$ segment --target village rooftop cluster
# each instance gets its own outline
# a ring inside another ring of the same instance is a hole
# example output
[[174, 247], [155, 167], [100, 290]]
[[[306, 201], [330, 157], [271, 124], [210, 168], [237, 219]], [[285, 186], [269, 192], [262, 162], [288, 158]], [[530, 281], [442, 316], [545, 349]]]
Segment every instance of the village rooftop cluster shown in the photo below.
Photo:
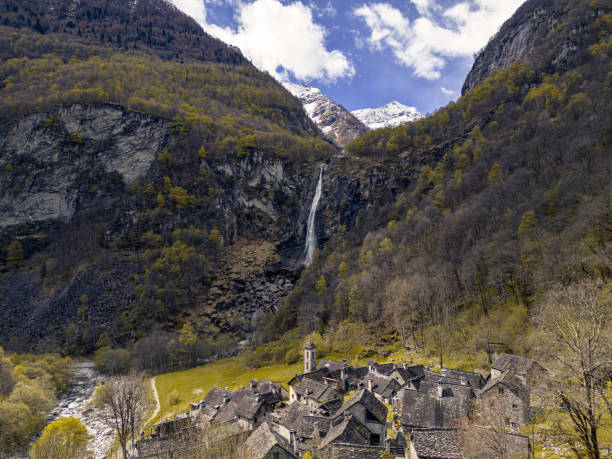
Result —
[[[488, 374], [451, 369], [434, 371], [419, 365], [369, 362], [367, 366], [353, 367], [344, 362], [321, 360], [317, 363], [315, 345], [309, 341], [304, 347], [304, 372], [288, 381], [289, 392], [279, 385], [264, 381], [252, 381], [248, 386], [235, 391], [214, 387], [201, 402], [191, 404], [191, 410], [170, 421], [160, 423], [143, 432], [136, 446], [138, 457], [167, 457], [172, 451], [193, 449], [206, 435], [202, 436], [203, 429], [210, 425], [223, 426], [223, 439], [215, 437], [214, 441], [226, 441], [229, 437], [245, 445], [249, 457], [255, 459], [284, 459], [299, 458], [309, 451], [319, 457], [348, 458], [371, 458], [390, 457], [412, 459], [452, 459], [466, 457], [468, 451], [477, 445], [480, 457], [498, 457], [496, 442], [502, 442], [513, 457], [529, 457], [531, 445], [528, 437], [520, 434], [520, 428], [529, 423], [531, 415], [531, 383], [546, 371], [536, 361], [523, 357], [504, 353], [497, 355]], [[474, 410], [482, 410], [482, 406], [494, 412], [486, 416], [502, 419], [498, 423], [479, 423]], [[471, 437], [466, 435], [465, 420], [472, 420]]]

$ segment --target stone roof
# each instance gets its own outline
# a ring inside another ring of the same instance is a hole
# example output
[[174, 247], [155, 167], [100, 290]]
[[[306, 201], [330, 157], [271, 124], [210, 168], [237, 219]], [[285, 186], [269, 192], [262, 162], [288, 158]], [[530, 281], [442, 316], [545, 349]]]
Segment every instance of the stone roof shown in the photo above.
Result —
[[408, 427], [435, 428], [444, 427], [454, 427], [458, 419], [467, 416], [471, 407], [471, 402], [475, 395], [470, 385], [442, 385], [443, 391], [443, 397], [438, 396], [438, 382], [422, 381], [417, 390], [408, 389], [404, 391], [400, 419], [402, 425]]
[[250, 435], [246, 441], [246, 445], [248, 453], [248, 457], [254, 459], [263, 459], [276, 444], [292, 457], [295, 457], [286, 446], [284, 441], [271, 429], [269, 423], [263, 423]]
[[232, 395], [232, 391], [228, 389], [222, 389], [215, 386], [208, 393], [203, 400], [204, 405], [211, 407], [220, 406], [224, 403], [224, 397], [230, 399]]
[[445, 369], [447, 368], [441, 370], [441, 374], [450, 377], [458, 379], [466, 379], [475, 391], [476, 390], [481, 388], [485, 385], [485, 380], [483, 376], [479, 373], [466, 371], [455, 369]]
[[497, 378], [493, 378], [489, 380], [485, 386], [478, 392], [479, 397], [495, 387], [502, 386], [508, 389], [512, 392], [518, 397], [521, 398], [527, 389], [526, 389], [521, 380], [516, 377], [513, 373], [509, 371], [505, 371], [502, 375]]
[[342, 368], [348, 366], [343, 362], [339, 362], [331, 360], [321, 359], [317, 364], [317, 369], [326, 368], [332, 373], [339, 372]]
[[389, 376], [396, 368], [396, 364], [392, 363], [382, 364], [380, 364], [374, 361], [370, 361], [369, 363], [368, 361], [368, 368], [382, 375]]
[[462, 441], [461, 436], [457, 429], [414, 429], [411, 433], [411, 443], [416, 452], [419, 459], [460, 459], [462, 456]]
[[309, 378], [303, 378], [298, 384], [294, 386], [294, 390], [297, 395], [316, 400], [323, 403], [335, 398], [339, 398], [340, 394], [338, 391], [328, 385]]
[[330, 372], [328, 368], [322, 367], [324, 368], [317, 369], [312, 372], [303, 374], [296, 375], [288, 381], [288, 386], [294, 386], [300, 382], [305, 379], [309, 379], [317, 381], [322, 382], [324, 378], [328, 376]]
[[[210, 420], [214, 419], [220, 422], [228, 422], [235, 419], [239, 416], [249, 420], [253, 420], [261, 408], [264, 403], [273, 406], [282, 400], [278, 386], [267, 382], [252, 382], [248, 389], [241, 389], [234, 392], [227, 389], [221, 389], [217, 387], [212, 388], [200, 404], [201, 408], [201, 413], [204, 418]], [[260, 391], [266, 391], [261, 394]]]
[[511, 354], [501, 353], [496, 359], [491, 366], [491, 368], [501, 371], [510, 371], [516, 375], [525, 376], [531, 370], [534, 365], [541, 367], [535, 360], [525, 357]]
[[365, 445], [369, 444], [370, 434], [367, 428], [354, 420], [352, 415], [348, 414], [343, 414], [332, 421], [329, 427], [329, 431], [323, 440], [320, 445], [321, 449], [333, 442], [337, 442], [361, 445]]
[[361, 389], [355, 393], [352, 397], [345, 401], [338, 411], [336, 416], [340, 416], [357, 404], [361, 404], [381, 423], [386, 423], [387, 417], [387, 407], [375, 397], [373, 393], [366, 389]]
[[401, 387], [399, 383], [395, 380], [390, 377], [384, 376], [373, 372], [369, 372], [364, 379], [364, 384], [369, 388], [369, 381], [372, 380], [372, 392], [380, 395], [386, 398], [392, 398], [397, 392]]
[[319, 432], [327, 432], [329, 428], [330, 419], [324, 415], [323, 411], [315, 408], [309, 407], [298, 402], [293, 402], [288, 409], [279, 420], [279, 424], [301, 437], [311, 438], [316, 428]]
[[310, 340], [304, 345], [304, 349], [312, 350], [316, 349], [316, 347], [312, 341]]
[[340, 443], [336, 442], [328, 445], [323, 452], [326, 455], [323, 457], [328, 457], [336, 459], [379, 459], [384, 456], [385, 448], [380, 446], [359, 445]]
[[344, 402], [340, 399], [334, 399], [329, 401], [322, 404], [319, 408], [326, 411], [331, 415], [334, 415], [340, 409]]
[[400, 366], [397, 366], [394, 372], [390, 373], [393, 374], [395, 371], [402, 378], [404, 382], [414, 381], [414, 380], [423, 378], [425, 369], [422, 365], [411, 366], [404, 365]]

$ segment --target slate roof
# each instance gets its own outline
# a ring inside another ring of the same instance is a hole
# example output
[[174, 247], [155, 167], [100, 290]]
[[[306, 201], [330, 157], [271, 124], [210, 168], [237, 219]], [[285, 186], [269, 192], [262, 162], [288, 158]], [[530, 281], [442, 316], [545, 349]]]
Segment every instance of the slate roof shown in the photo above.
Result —
[[490, 379], [487, 383], [478, 393], [479, 397], [493, 388], [501, 385], [510, 390], [518, 397], [522, 399], [522, 395], [525, 393], [526, 389], [521, 380], [516, 377], [510, 371], [506, 371], [499, 377], [494, 379]]
[[394, 372], [397, 372], [399, 376], [403, 379], [404, 382], [414, 381], [414, 380], [423, 378], [425, 369], [422, 365], [411, 366], [407, 366], [401, 365], [403, 366], [397, 366]]
[[297, 435], [302, 437], [311, 438], [316, 427], [319, 431], [326, 432], [329, 430], [330, 419], [324, 415], [323, 411], [315, 408], [309, 407], [298, 402], [293, 402], [288, 409], [279, 420], [279, 424], [291, 431], [295, 431]]
[[389, 376], [396, 368], [396, 364], [392, 363], [383, 364], [379, 364], [375, 361], [371, 361], [368, 363], [368, 367], [374, 370], [378, 373], [382, 375]]
[[343, 414], [332, 421], [327, 434], [320, 445], [321, 449], [333, 442], [350, 443], [350, 444], [365, 445], [369, 444], [370, 434], [366, 427], [354, 420], [352, 415], [348, 414]]
[[324, 368], [317, 369], [312, 372], [305, 374], [300, 374], [295, 376], [288, 381], [288, 386], [294, 386], [300, 382], [305, 379], [309, 379], [317, 381], [322, 382], [324, 378], [328, 376], [330, 372], [328, 368], [322, 367]]
[[413, 429], [411, 435], [411, 442], [417, 454], [419, 459], [460, 459], [462, 456], [462, 443], [461, 436], [457, 429]]
[[328, 385], [308, 378], [303, 378], [298, 384], [293, 387], [296, 394], [305, 397], [316, 400], [320, 402], [326, 402], [332, 399], [340, 397], [340, 393], [336, 390]]
[[339, 362], [331, 360], [321, 359], [317, 364], [317, 369], [325, 368], [329, 369], [330, 372], [333, 373], [340, 370], [347, 365], [343, 362]]
[[341, 415], [357, 404], [361, 404], [382, 423], [386, 423], [387, 417], [387, 407], [375, 397], [373, 393], [366, 389], [361, 389], [355, 393], [352, 397], [345, 401], [338, 411], [337, 417]]
[[541, 367], [535, 360], [525, 357], [511, 354], [501, 353], [492, 364], [491, 367], [502, 372], [505, 371], [510, 371], [515, 374], [523, 376], [526, 376], [535, 364], [536, 365], [541, 368]]
[[400, 421], [403, 426], [410, 427], [432, 428], [437, 427], [454, 427], [457, 419], [467, 416], [471, 407], [471, 402], [475, 395], [470, 385], [443, 385], [443, 397], [438, 397], [438, 382], [422, 381], [417, 391], [408, 389], [404, 391]]
[[456, 374], [448, 374], [440, 372], [429, 370], [425, 370], [424, 373], [423, 381], [438, 382], [449, 385], [458, 385], [463, 386], [470, 385], [469, 381], [467, 377], [462, 377]]
[[364, 378], [364, 384], [369, 388], [369, 381], [372, 380], [372, 390], [373, 392], [381, 395], [386, 398], [392, 398], [394, 395], [401, 387], [399, 383], [395, 380], [390, 377], [387, 377], [371, 372]]
[[459, 379], [466, 379], [474, 390], [479, 389], [483, 387], [485, 383], [485, 379], [481, 374], [474, 372], [465, 371], [456, 369], [442, 369], [440, 373], [446, 376]]
[[228, 399], [231, 398], [232, 392], [228, 389], [222, 389], [215, 386], [208, 393], [203, 400], [203, 403], [207, 406], [213, 407], [217, 405], [221, 406], [224, 401], [224, 397], [225, 395]]
[[[212, 388], [200, 404], [203, 417], [209, 420], [215, 419], [221, 422], [228, 422], [235, 419], [239, 416], [250, 420], [254, 419], [264, 403], [273, 406], [282, 400], [277, 386], [271, 383], [265, 382], [252, 382], [247, 389], [241, 389], [234, 392], [227, 389], [221, 389], [217, 387]], [[263, 394], [258, 391], [265, 391]]]
[[380, 459], [385, 454], [385, 448], [380, 446], [359, 445], [340, 443], [336, 442], [328, 445], [323, 452], [327, 455], [323, 457], [330, 457], [336, 459]]
[[343, 404], [343, 403], [342, 399], [334, 399], [329, 401], [322, 404], [319, 408], [326, 411], [331, 415], [334, 415], [340, 409]]
[[284, 449], [286, 453], [292, 457], [295, 457], [286, 446], [282, 440], [270, 427], [269, 423], [263, 423], [249, 436], [246, 442], [249, 458], [256, 459], [263, 459], [270, 450], [276, 445]]

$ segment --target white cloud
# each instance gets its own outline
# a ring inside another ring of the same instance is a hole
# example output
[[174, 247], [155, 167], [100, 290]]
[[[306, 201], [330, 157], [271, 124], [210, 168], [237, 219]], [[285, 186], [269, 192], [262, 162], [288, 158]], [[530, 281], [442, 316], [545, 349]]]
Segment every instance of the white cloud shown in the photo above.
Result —
[[439, 78], [448, 58], [470, 56], [482, 48], [501, 25], [525, 0], [464, 0], [445, 10], [434, 0], [411, 0], [421, 16], [411, 22], [397, 9], [387, 3], [366, 4], [354, 10], [354, 14], [363, 19], [370, 30], [369, 43], [372, 48], [377, 49], [390, 48], [399, 62], [413, 70], [415, 75], [432, 80]]
[[446, 88], [446, 87], [441, 86], [440, 88], [442, 92], [446, 95], [452, 95], [456, 92], [454, 90]]
[[[259, 68], [269, 72], [279, 79], [286, 79], [290, 71], [297, 79], [309, 81], [316, 80], [331, 82], [341, 78], [351, 78], [355, 72], [354, 67], [344, 53], [339, 50], [328, 50], [325, 43], [326, 33], [325, 28], [314, 22], [311, 8], [298, 1], [285, 5], [278, 0], [256, 0], [250, 3], [238, 2], [236, 8], [236, 28], [222, 27], [208, 23], [203, 0], [173, 0], [174, 4], [199, 22], [207, 32], [232, 45], [236, 46]], [[220, 0], [205, 0], [210, 3]], [[331, 9], [326, 12], [331, 15]]]
[[186, 14], [190, 16], [195, 19], [198, 23], [202, 24], [206, 24], [206, 10], [205, 5], [203, 0], [172, 0], [172, 3], [178, 8]]

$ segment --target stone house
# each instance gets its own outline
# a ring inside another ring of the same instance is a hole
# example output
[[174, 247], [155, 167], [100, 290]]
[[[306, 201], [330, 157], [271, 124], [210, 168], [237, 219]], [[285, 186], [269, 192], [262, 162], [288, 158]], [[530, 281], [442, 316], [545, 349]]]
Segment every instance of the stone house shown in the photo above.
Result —
[[342, 394], [335, 388], [327, 384], [308, 378], [304, 378], [296, 384], [290, 385], [289, 398], [290, 402], [296, 401], [314, 408], [318, 408], [324, 404], [334, 400], [342, 400]]
[[517, 431], [521, 426], [528, 423], [530, 415], [530, 392], [528, 388], [524, 386], [522, 380], [509, 371], [506, 371], [496, 378], [489, 381], [477, 394], [481, 402], [494, 406], [497, 411], [502, 410], [506, 425]]
[[275, 432], [272, 425], [266, 422], [262, 424], [255, 430], [251, 434], [246, 441], [246, 456], [252, 459], [294, 459], [297, 457], [293, 452], [289, 444], [279, 435]]
[[407, 389], [402, 393], [400, 423], [404, 430], [409, 431], [415, 428], [442, 428], [455, 427], [457, 420], [466, 417], [470, 411], [475, 393], [469, 384], [451, 384], [448, 379], [439, 377], [438, 381], [424, 380], [420, 382], [417, 389]]
[[236, 391], [214, 387], [199, 404], [192, 404], [192, 411], [198, 414], [202, 420], [207, 421], [215, 420], [220, 423], [236, 423], [244, 430], [252, 430], [269, 418], [270, 414], [282, 400], [282, 394], [280, 386], [264, 381], [252, 381], [248, 388], [242, 388]]
[[[342, 415], [345, 419], [349, 416], [357, 423], [364, 427], [368, 433], [368, 440], [367, 444], [375, 446], [384, 444], [387, 427], [387, 408], [373, 393], [366, 389], [362, 389], [357, 392], [340, 407], [331, 425]], [[330, 433], [332, 429], [330, 426]]]
[[373, 393], [380, 401], [387, 404], [391, 404], [394, 398], [396, 397], [402, 386], [394, 379], [390, 376], [382, 375], [378, 373], [370, 372], [363, 379], [369, 391]]
[[497, 357], [491, 366], [491, 370], [490, 379], [495, 379], [500, 377], [505, 372], [510, 372], [520, 380], [523, 385], [529, 385], [534, 382], [537, 378], [543, 375], [546, 371], [538, 362], [532, 359], [525, 357], [511, 354], [501, 353]]
[[410, 435], [410, 439], [409, 448], [406, 452], [406, 457], [410, 459], [460, 459], [463, 457], [462, 450], [462, 439], [458, 430], [454, 428], [434, 428], [430, 429], [413, 429]]
[[298, 402], [293, 402], [284, 411], [276, 423], [276, 432], [284, 438], [284, 440], [290, 444], [294, 452], [302, 452], [312, 448], [327, 434], [331, 420], [327, 411], [306, 406]]

